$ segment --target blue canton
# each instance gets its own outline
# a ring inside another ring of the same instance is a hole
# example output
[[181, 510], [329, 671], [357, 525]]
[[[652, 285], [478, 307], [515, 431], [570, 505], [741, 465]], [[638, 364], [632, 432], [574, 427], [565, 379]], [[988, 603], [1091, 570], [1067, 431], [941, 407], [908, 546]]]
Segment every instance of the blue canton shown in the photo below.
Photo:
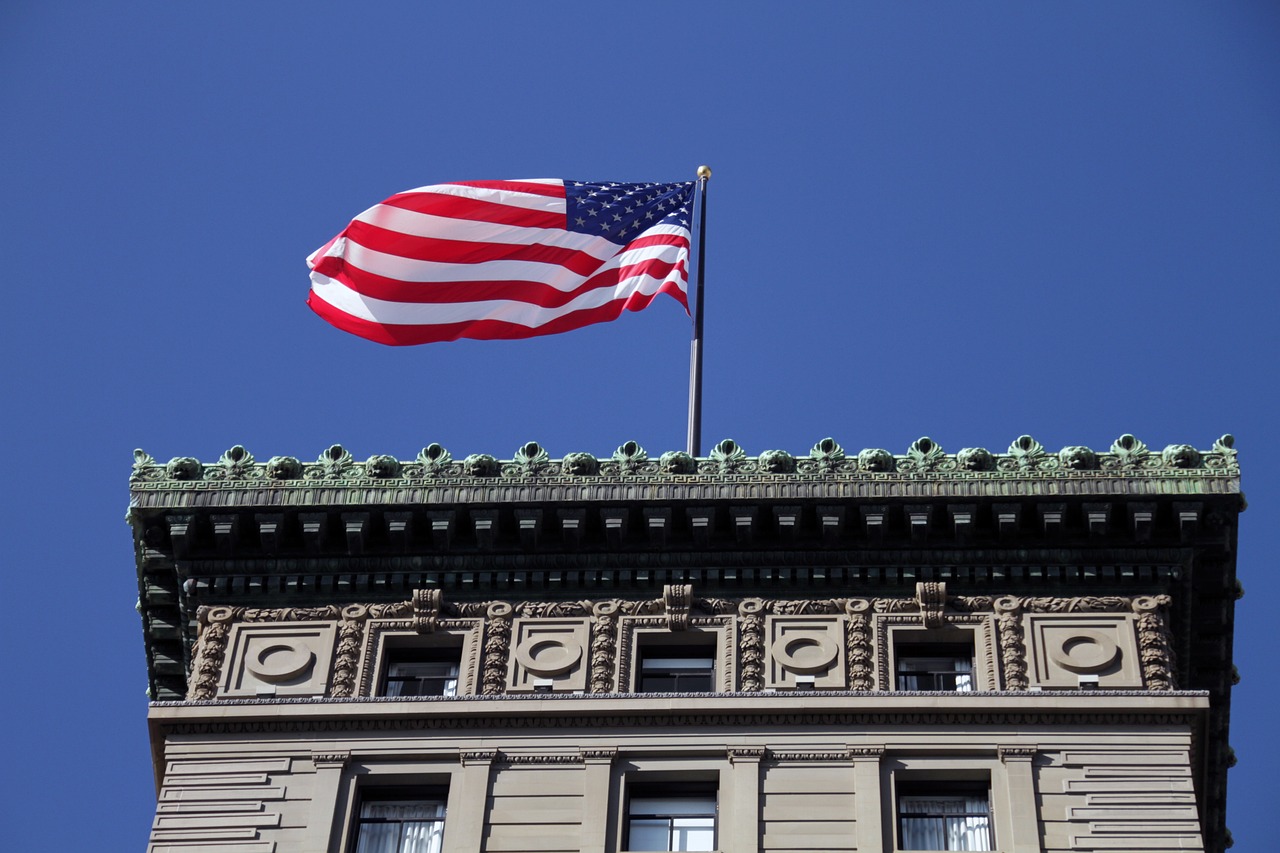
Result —
[[653, 183], [584, 182], [565, 180], [567, 227], [571, 231], [599, 236], [619, 245], [624, 245], [649, 228], [661, 224], [687, 229], [691, 227], [694, 182]]

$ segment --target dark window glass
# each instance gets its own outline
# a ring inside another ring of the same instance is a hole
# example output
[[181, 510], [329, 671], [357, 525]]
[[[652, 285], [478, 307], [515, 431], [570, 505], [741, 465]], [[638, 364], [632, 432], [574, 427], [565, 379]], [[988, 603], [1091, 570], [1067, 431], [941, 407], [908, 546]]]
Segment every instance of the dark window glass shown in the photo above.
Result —
[[711, 692], [713, 688], [714, 660], [714, 647], [710, 645], [684, 646], [659, 645], [641, 649], [637, 692], [665, 693], [670, 692]]
[[895, 646], [896, 674], [896, 690], [969, 692], [974, 690], [973, 658], [973, 646], [966, 644], [953, 644], [900, 643]]
[[390, 649], [388, 654], [382, 692], [383, 696], [456, 696], [458, 691], [459, 655], [458, 649]]
[[963, 784], [936, 783], [927, 785], [900, 785], [898, 795], [898, 815], [901, 850], [958, 851], [993, 851], [989, 791], [988, 787]]
[[672, 785], [646, 786], [634, 792], [629, 800], [626, 851], [713, 851], [716, 844], [716, 795], [714, 790], [691, 790], [686, 786]]
[[356, 853], [441, 853], [444, 828], [445, 806], [443, 798], [384, 798], [375, 796], [366, 798], [361, 805], [357, 831]]

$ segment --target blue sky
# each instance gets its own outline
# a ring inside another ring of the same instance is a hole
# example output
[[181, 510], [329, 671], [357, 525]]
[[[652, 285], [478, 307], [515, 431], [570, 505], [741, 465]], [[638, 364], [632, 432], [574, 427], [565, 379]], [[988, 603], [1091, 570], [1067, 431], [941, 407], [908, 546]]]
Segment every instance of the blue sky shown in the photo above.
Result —
[[337, 441], [357, 455], [413, 455], [427, 443], [507, 458], [522, 442], [605, 455], [630, 438], [655, 452], [684, 446], [689, 323], [672, 299], [609, 324], [547, 339], [385, 348], [335, 331], [306, 310], [306, 257], [362, 209], [398, 190], [449, 180], [532, 177], [674, 182], [710, 163], [704, 440], [804, 453], [820, 437], [900, 452], [924, 434], [951, 450], [978, 445], [1001, 451], [1024, 432], [1051, 448], [1080, 443], [1102, 450], [1127, 431], [1156, 448], [1183, 441], [1206, 449], [1224, 431], [1237, 435], [1250, 509], [1242, 518], [1236, 656], [1243, 680], [1233, 696], [1232, 740], [1242, 760], [1229, 779], [1229, 820], [1239, 851], [1270, 850], [1273, 837], [1271, 607], [1280, 588], [1271, 565], [1280, 543], [1276, 318], [1280, 269], [1280, 8], [1273, 3], [651, 4], [296, 4], [9, 4], [0, 11], [0, 237], [7, 268], [3, 440], [12, 477], [2, 493], [4, 634], [9, 742], [5, 825], [15, 850], [46, 848], [74, 813], [104, 851], [141, 850], [155, 808], [145, 724], [145, 672], [126, 508], [131, 450], [214, 459], [237, 442], [257, 455], [312, 458]]

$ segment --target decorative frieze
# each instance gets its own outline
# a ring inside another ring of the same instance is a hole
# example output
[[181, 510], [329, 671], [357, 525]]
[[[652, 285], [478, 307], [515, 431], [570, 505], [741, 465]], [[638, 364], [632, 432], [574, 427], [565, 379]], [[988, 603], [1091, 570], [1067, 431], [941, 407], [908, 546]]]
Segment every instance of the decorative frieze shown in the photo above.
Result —
[[408, 601], [309, 608], [208, 607], [200, 609], [188, 700], [267, 696], [327, 696], [337, 699], [374, 695], [388, 640], [458, 649], [460, 695], [496, 696], [538, 690], [607, 694], [634, 690], [638, 636], [689, 633], [690, 640], [662, 639], [669, 645], [705, 641], [716, 657], [715, 691], [815, 690], [894, 690], [894, 649], [898, 643], [972, 644], [974, 669], [969, 687], [980, 691], [1083, 688], [1171, 690], [1177, 687], [1167, 617], [1169, 596], [1017, 597], [947, 596], [945, 584], [920, 584], [915, 597], [776, 599], [696, 598], [688, 584], [669, 587], [661, 599], [447, 602], [437, 589], [415, 592]]

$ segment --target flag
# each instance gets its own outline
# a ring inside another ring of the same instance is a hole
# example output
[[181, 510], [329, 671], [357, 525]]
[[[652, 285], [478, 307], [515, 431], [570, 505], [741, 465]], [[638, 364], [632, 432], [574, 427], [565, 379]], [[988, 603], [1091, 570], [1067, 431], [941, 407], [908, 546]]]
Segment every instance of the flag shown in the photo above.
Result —
[[661, 292], [672, 296], [688, 309], [687, 289], [693, 183], [609, 183], [538, 179], [511, 181], [477, 181], [428, 186], [400, 193], [365, 211], [307, 259], [311, 272], [310, 308], [335, 327], [389, 346], [464, 339], [512, 339], [557, 333], [617, 318], [623, 310], [643, 310]]

